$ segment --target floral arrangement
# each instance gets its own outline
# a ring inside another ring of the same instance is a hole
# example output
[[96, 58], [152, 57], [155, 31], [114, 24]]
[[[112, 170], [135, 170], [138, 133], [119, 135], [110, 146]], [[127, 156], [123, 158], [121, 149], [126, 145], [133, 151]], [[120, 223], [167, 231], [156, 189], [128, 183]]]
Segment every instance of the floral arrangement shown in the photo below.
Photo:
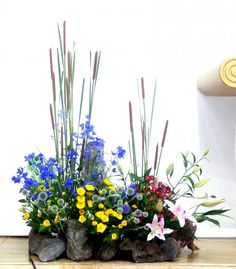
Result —
[[[25, 157], [26, 167], [20, 167], [12, 178], [14, 182], [20, 184], [22, 197], [20, 201], [22, 214], [26, 224], [41, 234], [52, 234], [65, 238], [67, 232], [68, 220], [74, 219], [85, 228], [89, 239], [100, 237], [103, 242], [120, 242], [126, 238], [132, 239], [138, 238], [146, 242], [153, 241], [164, 242], [190, 223], [194, 225], [198, 222], [209, 221], [219, 226], [219, 221], [215, 216], [224, 215], [227, 209], [212, 209], [204, 210], [204, 208], [213, 207], [224, 202], [224, 199], [218, 199], [213, 196], [204, 195], [198, 198], [195, 194], [195, 190], [207, 184], [208, 178], [202, 178], [202, 169], [201, 162], [207, 157], [208, 151], [207, 149], [199, 159], [191, 152], [180, 154], [183, 161], [183, 175], [177, 180], [174, 174], [174, 164], [170, 164], [166, 170], [166, 179], [159, 178], [158, 174], [162, 153], [165, 143], [168, 126], [168, 121], [166, 122], [160, 147], [157, 142], [153, 165], [150, 165], [149, 153], [151, 146], [152, 123], [154, 115], [156, 90], [155, 85], [152, 101], [151, 111], [147, 111], [144, 81], [142, 77], [139, 91], [140, 101], [140, 135], [136, 134], [133, 117], [132, 102], [129, 103], [130, 132], [131, 136], [129, 143], [130, 163], [130, 171], [124, 172], [120, 161], [125, 158], [126, 150], [120, 146], [110, 152], [108, 158], [105, 149], [105, 141], [97, 136], [92, 120], [93, 105], [100, 60], [100, 53], [96, 52], [94, 56], [90, 52], [90, 76], [88, 88], [88, 109], [84, 123], [82, 120], [83, 106], [86, 102], [85, 79], [82, 84], [80, 104], [76, 108], [74, 104], [73, 92], [75, 63], [75, 50], [66, 52], [66, 25], [64, 21], [62, 35], [59, 26], [58, 29], [60, 46], [57, 50], [58, 84], [56, 81], [53, 64], [52, 50], [50, 48], [50, 67], [52, 86], [52, 104], [50, 104], [50, 112], [55, 148], [55, 156], [48, 158], [41, 153], [31, 153]], [[191, 210], [187, 210], [184, 205], [183, 199], [190, 199], [195, 202]], [[193, 251], [196, 247], [188, 243], [186, 243]], [[192, 241], [195, 237], [193, 232]]]

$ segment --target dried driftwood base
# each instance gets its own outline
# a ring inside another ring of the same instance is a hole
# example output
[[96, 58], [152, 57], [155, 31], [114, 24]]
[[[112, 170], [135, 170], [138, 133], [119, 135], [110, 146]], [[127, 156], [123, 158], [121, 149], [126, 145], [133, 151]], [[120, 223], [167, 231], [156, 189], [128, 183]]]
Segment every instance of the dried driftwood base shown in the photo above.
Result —
[[120, 241], [102, 242], [102, 238], [88, 238], [87, 228], [85, 227], [76, 220], [69, 220], [66, 235], [66, 239], [43, 235], [37, 233], [32, 229], [29, 236], [29, 249], [32, 254], [38, 255], [40, 261], [50, 261], [59, 258], [62, 254], [69, 259], [76, 261], [83, 261], [91, 259], [97, 259], [105, 261], [108, 261], [112, 259], [124, 259], [137, 262], [137, 263], [148, 262], [156, 262], [171, 261], [181, 254], [183, 248], [186, 246], [193, 251], [199, 248], [195, 246], [194, 242], [196, 227], [192, 222], [187, 221], [185, 226], [172, 234], [171, 236], [164, 241], [156, 239], [149, 241], [137, 239], [125, 238]]

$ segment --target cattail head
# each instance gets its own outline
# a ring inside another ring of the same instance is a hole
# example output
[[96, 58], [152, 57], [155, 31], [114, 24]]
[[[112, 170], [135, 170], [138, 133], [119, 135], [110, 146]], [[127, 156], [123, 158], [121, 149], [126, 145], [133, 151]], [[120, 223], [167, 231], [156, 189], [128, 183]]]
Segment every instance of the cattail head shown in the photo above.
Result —
[[129, 103], [129, 113], [130, 127], [130, 131], [133, 132], [133, 122], [132, 109], [132, 105], [130, 100]]
[[168, 127], [168, 121], [167, 119], [165, 126], [163, 134], [162, 139], [161, 147], [164, 147], [166, 136], [167, 131]]
[[98, 52], [96, 51], [94, 59], [93, 74], [93, 80], [95, 80], [97, 75], [97, 64], [98, 56]]
[[141, 86], [142, 94], [142, 98], [145, 99], [145, 94], [144, 81], [143, 76], [141, 79]]

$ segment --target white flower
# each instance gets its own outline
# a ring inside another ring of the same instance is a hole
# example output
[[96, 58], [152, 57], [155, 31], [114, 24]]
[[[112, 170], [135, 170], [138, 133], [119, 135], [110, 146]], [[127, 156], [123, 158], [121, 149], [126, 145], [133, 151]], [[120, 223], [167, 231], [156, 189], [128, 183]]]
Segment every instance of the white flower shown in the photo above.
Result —
[[184, 209], [181, 204], [177, 201], [175, 204], [168, 200], [165, 200], [165, 202], [168, 206], [169, 207], [168, 210], [172, 212], [175, 215], [179, 222], [181, 228], [182, 227], [185, 225], [185, 221], [186, 219], [190, 220], [194, 222], [196, 222], [195, 218]]
[[157, 237], [162, 240], [165, 240], [165, 238], [164, 234], [168, 234], [172, 232], [173, 230], [168, 228], [164, 228], [164, 218], [162, 217], [159, 222], [158, 220], [158, 216], [155, 214], [153, 218], [153, 219], [152, 223], [148, 223], [145, 225], [151, 229], [151, 230], [149, 234], [148, 233], [147, 241], [149, 241], [153, 239], [155, 237]]

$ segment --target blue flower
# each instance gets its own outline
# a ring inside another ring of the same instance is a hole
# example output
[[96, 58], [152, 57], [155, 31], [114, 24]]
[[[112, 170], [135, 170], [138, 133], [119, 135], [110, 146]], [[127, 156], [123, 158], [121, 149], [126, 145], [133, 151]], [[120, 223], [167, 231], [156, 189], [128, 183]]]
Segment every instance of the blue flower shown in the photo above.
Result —
[[124, 204], [122, 207], [123, 211], [123, 214], [127, 214], [130, 213], [131, 209], [131, 208], [128, 204]]
[[73, 162], [75, 163], [78, 155], [78, 152], [73, 148], [71, 149], [70, 150], [67, 155], [67, 158]]
[[72, 178], [67, 178], [65, 181], [65, 185], [64, 183], [65, 188], [72, 188], [74, 182]]
[[118, 157], [119, 158], [124, 158], [124, 156], [126, 152], [127, 151], [120, 146], [118, 146], [116, 150], [118, 151], [114, 152], [112, 150], [112, 155], [114, 155]]
[[21, 181], [21, 177], [19, 176], [13, 176], [12, 179], [13, 182], [16, 183], [20, 183]]
[[125, 152], [125, 148], [124, 150], [121, 146], [118, 146], [117, 149], [117, 154], [118, 158], [123, 158], [125, 154], [126, 150]]
[[30, 153], [32, 154], [29, 154], [23, 158], [25, 158], [25, 161], [29, 161], [35, 157], [35, 153]]
[[25, 178], [24, 183], [24, 189], [29, 190], [33, 187], [37, 187], [38, 186], [38, 182], [37, 181], [32, 179], [33, 178]]
[[40, 175], [41, 179], [45, 180], [49, 178], [50, 179], [55, 179], [56, 177], [56, 176], [54, 172], [51, 167], [47, 167], [46, 165], [40, 165], [39, 170], [40, 168]]

